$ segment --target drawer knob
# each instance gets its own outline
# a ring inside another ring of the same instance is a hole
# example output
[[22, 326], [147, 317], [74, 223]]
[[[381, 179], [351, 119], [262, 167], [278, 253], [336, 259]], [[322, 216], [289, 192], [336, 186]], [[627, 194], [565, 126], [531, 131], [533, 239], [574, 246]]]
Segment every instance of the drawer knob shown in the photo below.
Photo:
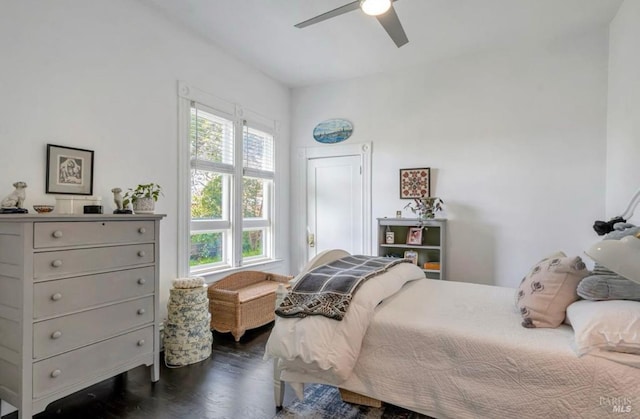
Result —
[[147, 282], [146, 281], [144, 278], [139, 278], [137, 281], [138, 284], [143, 285]]
[[60, 376], [61, 372], [61, 370], [57, 369], [53, 371], [52, 371], [50, 375], [52, 378], [56, 378], [56, 377]]
[[60, 293], [56, 293], [51, 296], [51, 300], [56, 301], [58, 301], [62, 299], [62, 294]]
[[137, 346], [143, 346], [145, 343], [145, 341], [146, 340], [142, 339], [137, 342]]
[[63, 264], [62, 260], [57, 259], [59, 260], [54, 260], [51, 264], [53, 267], [57, 268], [62, 266]]
[[145, 314], [146, 310], [143, 308], [141, 308], [137, 310], [137, 314], [140, 315], [141, 315]]
[[146, 255], [145, 251], [141, 250], [139, 251], [138, 251], [137, 255], [140, 257], [144, 257]]
[[55, 238], [62, 238], [63, 236], [63, 232], [59, 230], [57, 230], [53, 232], [52, 235]]
[[62, 332], [58, 330], [59, 331], [56, 331], [51, 334], [51, 338], [54, 339], [60, 339], [58, 338], [62, 337]]
[[142, 227], [141, 226], [138, 230], [139, 233], [141, 234], [145, 234], [146, 232], [146, 228]]

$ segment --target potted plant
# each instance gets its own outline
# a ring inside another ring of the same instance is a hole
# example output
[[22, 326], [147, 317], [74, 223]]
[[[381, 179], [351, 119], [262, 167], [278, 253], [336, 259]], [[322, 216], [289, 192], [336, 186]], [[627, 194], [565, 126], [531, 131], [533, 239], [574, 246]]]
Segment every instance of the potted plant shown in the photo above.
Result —
[[419, 199], [414, 199], [414, 201], [406, 205], [405, 208], [409, 208], [413, 213], [417, 215], [420, 220], [429, 219], [434, 219], [437, 212], [441, 211], [444, 203], [442, 199], [438, 197], [423, 197]]
[[161, 186], [154, 183], [150, 183], [146, 184], [139, 184], [135, 189], [129, 188], [123, 197], [122, 205], [126, 209], [131, 203], [134, 213], [153, 213], [155, 208], [155, 203], [158, 199], [160, 195], [163, 195]]

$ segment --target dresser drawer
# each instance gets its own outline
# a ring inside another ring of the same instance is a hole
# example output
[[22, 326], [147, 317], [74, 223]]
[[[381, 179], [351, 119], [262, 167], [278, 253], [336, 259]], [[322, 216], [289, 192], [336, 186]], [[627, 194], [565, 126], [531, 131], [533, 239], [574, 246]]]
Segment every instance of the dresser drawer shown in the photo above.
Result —
[[44, 252], [34, 254], [34, 280], [40, 280], [58, 278], [68, 275], [91, 273], [150, 263], [154, 263], [154, 244], [139, 244], [97, 248]]
[[53, 355], [117, 335], [123, 331], [152, 322], [154, 318], [154, 310], [153, 297], [149, 296], [141, 299], [116, 304], [96, 309], [56, 318], [33, 324], [33, 359], [39, 359]]
[[129, 364], [136, 358], [153, 352], [153, 327], [149, 327], [132, 332], [67, 353], [34, 363], [33, 368], [33, 398], [36, 399], [55, 392], [69, 386], [80, 383], [121, 366]]
[[34, 283], [34, 295], [33, 299], [34, 319], [59, 315], [123, 299], [132, 298], [154, 293], [155, 289], [155, 267], [147, 267], [121, 271], [42, 282]]
[[70, 246], [130, 243], [153, 242], [155, 235], [153, 221], [88, 221], [86, 222], [37, 222], [34, 226], [34, 248], [50, 248]]

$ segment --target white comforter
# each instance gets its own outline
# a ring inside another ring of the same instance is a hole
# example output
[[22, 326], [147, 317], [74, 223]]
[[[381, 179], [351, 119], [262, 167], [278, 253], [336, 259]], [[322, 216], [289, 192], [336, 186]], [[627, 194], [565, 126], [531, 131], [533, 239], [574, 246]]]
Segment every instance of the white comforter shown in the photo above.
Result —
[[392, 267], [388, 271], [367, 280], [357, 291], [343, 320], [338, 321], [321, 316], [310, 316], [303, 318], [286, 318], [276, 317], [276, 322], [266, 346], [266, 357], [276, 357], [296, 365], [307, 373], [320, 372], [324, 374], [325, 380], [333, 384], [339, 384], [350, 376], [360, 353], [361, 344], [377, 305], [386, 298], [396, 293], [406, 282], [424, 278], [424, 273], [415, 265], [408, 263], [402, 263]]
[[[520, 326], [521, 318], [514, 305], [514, 289], [427, 279], [408, 283], [401, 291], [381, 304], [376, 311], [362, 345], [362, 350], [352, 374], [339, 387], [439, 418], [573, 418], [640, 417], [640, 369], [591, 356], [578, 357], [572, 346], [574, 335], [570, 326], [564, 325], [554, 329], [527, 329]], [[282, 379], [289, 382], [330, 382], [331, 377], [322, 372], [306, 373], [303, 366], [285, 362]]]

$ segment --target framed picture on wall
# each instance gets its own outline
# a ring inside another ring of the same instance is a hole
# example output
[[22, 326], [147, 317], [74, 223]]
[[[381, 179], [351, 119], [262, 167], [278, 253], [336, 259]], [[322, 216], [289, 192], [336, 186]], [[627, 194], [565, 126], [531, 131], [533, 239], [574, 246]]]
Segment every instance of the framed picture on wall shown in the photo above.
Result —
[[430, 168], [417, 168], [413, 169], [400, 169], [400, 199], [412, 199], [426, 197], [430, 197]]
[[421, 245], [422, 243], [422, 228], [420, 227], [411, 227], [408, 231], [406, 240], [406, 244], [411, 245]]
[[57, 194], [92, 195], [93, 191], [93, 177], [94, 151], [90, 150], [47, 144], [46, 181], [46, 193]]

